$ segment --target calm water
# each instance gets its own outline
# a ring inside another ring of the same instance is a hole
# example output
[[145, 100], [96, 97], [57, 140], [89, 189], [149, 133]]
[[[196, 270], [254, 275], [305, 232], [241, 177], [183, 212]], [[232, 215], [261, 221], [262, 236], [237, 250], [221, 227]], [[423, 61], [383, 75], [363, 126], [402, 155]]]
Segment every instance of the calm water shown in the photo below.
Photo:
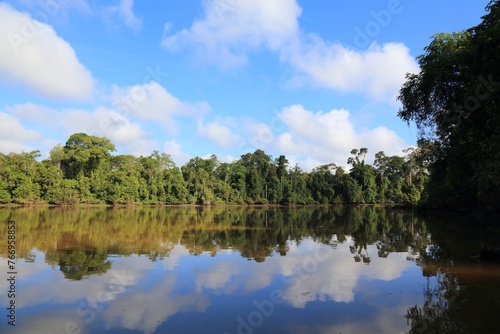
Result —
[[[480, 221], [455, 217], [418, 217], [411, 212], [373, 207], [269, 208], [232, 208], [13, 209], [0, 209], [0, 333], [246, 333], [496, 333], [500, 333], [500, 267], [498, 263], [481, 263], [468, 257], [478, 254], [481, 246], [500, 244], [498, 228], [489, 227]], [[10, 298], [11, 278], [8, 260], [8, 220], [16, 221], [15, 297]], [[16, 307], [15, 327], [8, 325], [9, 305], [13, 300]]]

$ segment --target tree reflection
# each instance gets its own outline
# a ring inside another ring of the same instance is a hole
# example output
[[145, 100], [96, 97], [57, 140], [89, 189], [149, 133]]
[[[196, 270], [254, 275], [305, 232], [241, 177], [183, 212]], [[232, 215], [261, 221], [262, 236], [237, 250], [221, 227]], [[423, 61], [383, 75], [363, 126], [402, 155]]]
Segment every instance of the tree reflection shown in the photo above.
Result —
[[427, 284], [423, 291], [424, 299], [423, 307], [416, 305], [409, 308], [405, 317], [411, 328], [408, 333], [412, 334], [421, 333], [464, 333], [462, 325], [453, 317], [451, 308], [449, 308], [450, 304], [460, 293], [460, 287], [455, 279], [451, 276], [440, 274], [437, 277], [437, 285], [432, 287], [430, 283], [430, 278], [427, 278]]
[[423, 302], [420, 306], [416, 304], [408, 309], [405, 317], [411, 328], [408, 334], [427, 333], [496, 333], [500, 332], [500, 325], [498, 321], [498, 312], [500, 305], [498, 298], [500, 291], [500, 284], [476, 280], [465, 280], [452, 274], [439, 272], [436, 276], [434, 285], [430, 283], [432, 278], [428, 277], [428, 283], [423, 292]]
[[[230, 250], [251, 261], [263, 262], [274, 256], [287, 256], [289, 250], [307, 240], [326, 245], [335, 250], [338, 244], [348, 242], [353, 261], [371, 266], [384, 264], [391, 253], [397, 253], [420, 266], [427, 283], [423, 288], [423, 293], [404, 315], [410, 328], [408, 333], [500, 333], [500, 324], [497, 319], [500, 308], [500, 271], [498, 265], [477, 263], [467, 258], [483, 246], [497, 242], [498, 230], [488, 228], [471, 220], [468, 225], [453, 216], [449, 223], [441, 219], [437, 224], [430, 218], [425, 219], [409, 211], [373, 206], [354, 207], [350, 206], [325, 206], [288, 208], [276, 207], [200, 207], [76, 208], [72, 209], [52, 208], [24, 208], [0, 210], [0, 221], [16, 220], [17, 224], [16, 238], [16, 250], [19, 257], [32, 262], [40, 261], [37, 251], [45, 253], [45, 262], [60, 269], [66, 279], [77, 280], [105, 273], [112, 267], [110, 257], [136, 255], [145, 257], [153, 262], [165, 259], [179, 246], [193, 256], [207, 255], [214, 256], [225, 250]], [[0, 224], [0, 256], [7, 256], [6, 224]]]
[[493, 263], [479, 263], [469, 258], [483, 245], [489, 243], [497, 237], [499, 233], [494, 233], [495, 226], [480, 226], [485, 222], [479, 222], [469, 219], [462, 221], [456, 217], [450, 220], [444, 219], [427, 225], [432, 233], [432, 243], [423, 251], [419, 252], [420, 258], [418, 262], [422, 269], [422, 273], [427, 279], [427, 284], [423, 290], [423, 301], [414, 305], [408, 309], [405, 317], [411, 328], [409, 334], [428, 333], [500, 333], [500, 324], [498, 320], [498, 310], [500, 310], [500, 267]]
[[96, 250], [67, 250], [63, 251], [47, 251], [45, 258], [47, 263], [51, 265], [58, 265], [64, 274], [65, 278], [73, 280], [80, 280], [85, 277], [95, 274], [102, 274], [107, 272], [111, 267], [111, 261], [107, 260], [108, 256], [107, 252]]
[[[348, 235], [354, 240], [353, 253], [359, 262], [370, 264], [372, 254], [368, 254], [368, 246], [377, 242], [379, 257], [385, 257], [389, 252], [406, 251], [409, 245], [418, 251], [425, 243], [421, 235], [426, 235], [425, 224], [410, 212], [374, 206], [357, 207], [347, 206], [289, 208], [277, 207], [173, 207], [161, 208], [149, 207], [127, 208], [75, 208], [71, 209], [55, 208], [46, 209], [30, 208], [21, 208], [9, 210], [0, 210], [0, 219], [15, 219], [18, 223], [17, 237], [19, 241], [19, 254], [28, 254], [35, 248], [47, 253], [46, 259], [61, 266], [67, 277], [78, 279], [91, 274], [104, 272], [111, 265], [106, 262], [107, 255], [111, 254], [124, 256], [135, 254], [146, 256], [153, 262], [168, 257], [172, 249], [179, 244], [186, 248], [191, 255], [209, 254], [215, 256], [219, 251], [229, 249], [237, 251], [241, 256], [260, 263], [272, 256], [286, 256], [291, 243], [298, 245], [306, 238], [335, 248], [336, 243], [343, 243]], [[7, 254], [5, 249], [0, 249], [0, 254]], [[1, 248], [8, 243], [2, 243]]]

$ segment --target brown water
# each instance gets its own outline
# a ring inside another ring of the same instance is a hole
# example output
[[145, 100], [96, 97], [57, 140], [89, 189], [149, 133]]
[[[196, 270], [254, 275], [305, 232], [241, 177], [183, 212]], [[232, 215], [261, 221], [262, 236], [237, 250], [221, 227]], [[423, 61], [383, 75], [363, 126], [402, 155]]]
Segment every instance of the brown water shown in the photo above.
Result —
[[[499, 244], [499, 229], [477, 219], [444, 216], [420, 217], [407, 211], [377, 207], [253, 208], [226, 207], [204, 208], [80, 208], [76, 209], [40, 208], [0, 209], [0, 311], [0, 333], [344, 333], [500, 333], [500, 263], [483, 263], [471, 257], [478, 255], [480, 247]], [[8, 243], [10, 234], [15, 236], [15, 252], [14, 269], [10, 268]], [[9, 234], [9, 221], [15, 221], [15, 233]], [[12, 322], [12, 301], [15, 306], [15, 327]], [[15, 280], [14, 297], [12, 293], [12, 276]]]

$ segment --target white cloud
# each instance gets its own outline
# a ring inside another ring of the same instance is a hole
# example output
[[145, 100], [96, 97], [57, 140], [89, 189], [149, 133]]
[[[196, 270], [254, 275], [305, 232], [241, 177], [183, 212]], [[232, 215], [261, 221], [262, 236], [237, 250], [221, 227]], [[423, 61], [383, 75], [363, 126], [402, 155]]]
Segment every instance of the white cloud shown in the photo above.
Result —
[[[303, 170], [307, 171], [311, 171], [315, 168], [319, 167], [321, 165], [325, 164], [325, 161], [323, 161], [310, 157], [306, 157], [305, 159], [300, 161], [300, 165]], [[291, 158], [287, 160], [289, 160], [289, 166], [295, 166], [295, 161]]]
[[[288, 305], [297, 308], [304, 308], [308, 302], [333, 300], [338, 303], [353, 303], [356, 294], [363, 294], [359, 291], [360, 281], [391, 281], [400, 277], [402, 272], [410, 265], [405, 259], [406, 254], [391, 256], [387, 258], [371, 257], [371, 262], [369, 266], [355, 261], [349, 247], [355, 243], [351, 240], [340, 244], [333, 250], [330, 245], [320, 245], [311, 239], [305, 238], [299, 244], [288, 242], [288, 252], [286, 257], [268, 257], [264, 263], [244, 263], [235, 258], [198, 272], [196, 278], [196, 292], [202, 291], [207, 288], [215, 290], [217, 294], [233, 294], [236, 289], [242, 289], [247, 292], [252, 292], [268, 287], [276, 278], [281, 276], [284, 286], [282, 290], [282, 297]], [[368, 245], [366, 254], [377, 254], [376, 245]]]
[[367, 147], [373, 154], [382, 150], [388, 153], [399, 153], [406, 147], [404, 142], [395, 132], [383, 127], [369, 130], [356, 131], [347, 110], [332, 110], [326, 113], [320, 112], [314, 113], [305, 109], [300, 105], [295, 105], [283, 109], [279, 116], [288, 129], [278, 137], [277, 146], [280, 151], [297, 156], [307, 156], [306, 160], [327, 163], [334, 162], [340, 165], [344, 164], [352, 148]]
[[205, 2], [205, 17], [201, 20], [195, 21], [189, 29], [184, 29], [172, 35], [168, 35], [171, 25], [167, 24], [165, 28], [165, 35], [161, 43], [163, 47], [175, 50], [181, 47], [189, 47], [202, 59], [223, 68], [234, 68], [247, 63], [246, 52], [264, 46], [273, 50], [277, 50], [298, 34], [298, 23], [297, 19], [302, 12], [295, 0], [276, 0], [272, 1], [264, 0], [243, 1], [239, 0], [210, 0]]
[[231, 155], [227, 155], [225, 156], [218, 156], [219, 161], [223, 163], [233, 163], [239, 159]]
[[40, 94], [53, 98], [66, 98], [89, 99], [93, 94], [94, 81], [91, 74], [78, 60], [74, 50], [68, 43], [58, 36], [51, 26], [34, 19], [29, 14], [19, 12], [4, 3], [0, 3], [0, 35], [7, 38], [0, 39], [0, 81], [9, 84], [14, 83], [27, 86]]
[[220, 118], [214, 121], [205, 123], [201, 120], [198, 121], [197, 131], [199, 136], [207, 138], [216, 143], [222, 147], [235, 147], [240, 142], [241, 138], [233, 132], [230, 128], [235, 126], [234, 120], [227, 118], [224, 119]]
[[[8, 113], [2, 116], [5, 120], [1, 126], [5, 126], [5, 138], [2, 138], [1, 149], [8, 151], [18, 151], [27, 147], [26, 142], [32, 139], [37, 132], [24, 129], [24, 125], [43, 133], [44, 139], [43, 143], [47, 149], [56, 142], [65, 141], [72, 133], [83, 132], [93, 135], [109, 138], [117, 147], [121, 153], [140, 155], [148, 155], [158, 148], [158, 143], [150, 137], [150, 127], [159, 127], [162, 133], [177, 134], [181, 125], [184, 129], [196, 131], [196, 118], [200, 119], [210, 112], [210, 106], [205, 102], [199, 102], [193, 103], [179, 100], [155, 81], [141, 85], [136, 85], [128, 87], [113, 87], [111, 95], [106, 97], [113, 106], [99, 106], [89, 109], [55, 109], [31, 103], [15, 105], [5, 108]], [[221, 128], [214, 122], [206, 125], [201, 124], [202, 133], [222, 144], [230, 143], [238, 138], [227, 129], [221, 135], [217, 133]], [[171, 140], [164, 143], [164, 150], [171, 155], [175, 162], [180, 165], [189, 160], [190, 156], [182, 151], [179, 144], [176, 140]], [[177, 122], [176, 118], [191, 117], [192, 122]], [[15, 129], [15, 133], [10, 134], [10, 129]]]
[[286, 155], [290, 166], [294, 166], [297, 162], [304, 170], [309, 171], [320, 165], [333, 162], [340, 166], [346, 166], [346, 162], [353, 148], [367, 147], [373, 155], [379, 151], [383, 151], [387, 154], [392, 155], [401, 153], [406, 146], [405, 142], [393, 131], [383, 126], [372, 129], [356, 129], [348, 111], [344, 109], [334, 109], [328, 112], [313, 112], [305, 109], [301, 104], [284, 107], [277, 115], [280, 124], [272, 126], [252, 120], [245, 120], [244, 133], [241, 147], [247, 153], [259, 148], [268, 152], [275, 152]]
[[292, 80], [299, 83], [301, 75], [306, 77], [302, 84], [306, 83], [344, 92], [358, 92], [366, 94], [371, 98], [378, 101], [387, 101], [395, 103], [398, 90], [404, 82], [406, 73], [411, 72], [418, 72], [418, 67], [408, 48], [403, 43], [389, 43], [381, 45], [374, 43], [365, 51], [356, 51], [345, 47], [337, 43], [327, 43], [318, 37], [311, 36], [309, 45], [301, 45], [301, 49], [290, 52], [285, 57], [297, 72], [299, 77]]
[[142, 27], [142, 20], [135, 15], [133, 11], [134, 0], [120, 0], [120, 3], [114, 6], [105, 7], [104, 12], [108, 21], [115, 16], [118, 16], [128, 28], [137, 31]]
[[177, 166], [180, 167], [190, 160], [191, 156], [188, 154], [182, 151], [180, 144], [178, 144], [176, 140], [171, 140], [164, 143], [163, 152], [170, 155], [170, 156]]
[[26, 142], [33, 141], [37, 141], [42, 139], [42, 135], [36, 131], [25, 128], [16, 117], [0, 111], [0, 152], [7, 154], [13, 152], [18, 153], [23, 150], [30, 152], [31, 148], [27, 146]]
[[[316, 332], [321, 333], [366, 333], [370, 327], [374, 333], [387, 333], [393, 328], [405, 328], [404, 314], [414, 301], [407, 299], [412, 293], [392, 294], [390, 302], [375, 305], [371, 285], [381, 281], [388, 282], [398, 279], [394, 285], [402, 283], [401, 274], [408, 269], [420, 270], [406, 259], [406, 253], [394, 253], [386, 258], [378, 257], [376, 245], [368, 245], [363, 254], [372, 256], [369, 265], [355, 261], [349, 247], [354, 244], [353, 238], [347, 237], [345, 242], [341, 242], [334, 248], [327, 244], [321, 244], [311, 238], [304, 238], [300, 242], [288, 241], [288, 255], [267, 257], [265, 262], [251, 262], [231, 251], [220, 251], [215, 258], [207, 254], [195, 257], [191, 256], [185, 246], [177, 244], [161, 263], [153, 262], [146, 256], [133, 255], [126, 257], [113, 257], [113, 269], [101, 275], [93, 275], [76, 283], [66, 279], [61, 271], [52, 269], [45, 261], [45, 253], [36, 251], [35, 263], [20, 262], [19, 266], [27, 277], [40, 277], [41, 283], [50, 282], [43, 290], [36, 285], [26, 285], [16, 304], [19, 309], [50, 304], [42, 314], [52, 322], [43, 321], [41, 315], [28, 318], [47, 330], [58, 331], [70, 320], [76, 321], [84, 332], [91, 332], [97, 322], [107, 330], [122, 328], [148, 333], [154, 332], [172, 317], [185, 312], [211, 312], [220, 306], [221, 296], [248, 296], [255, 292], [263, 298], [270, 296], [259, 293], [275, 288], [282, 292], [281, 298], [286, 305], [296, 308], [305, 308], [308, 303], [332, 301], [339, 303], [351, 303], [357, 300], [377, 310], [369, 313], [363, 321], [356, 319], [346, 319], [328, 327], [323, 326], [305, 331], [296, 328], [298, 333]], [[95, 317], [93, 325], [61, 310], [76, 303], [87, 308]], [[0, 280], [0, 293], [5, 293], [8, 288], [7, 280]], [[22, 322], [20, 326], [27, 326], [24, 332], [33, 332], [31, 322]], [[6, 262], [0, 262], [0, 270], [6, 270]], [[149, 288], [144, 288], [144, 281], [149, 281]], [[415, 293], [419, 291], [420, 287], [415, 287]], [[154, 281], [147, 280], [154, 275]], [[374, 293], [384, 293], [383, 289]], [[258, 297], [259, 303], [265, 300]]]
[[[46, 138], [54, 137], [64, 141], [73, 133], [82, 132], [102, 137], [103, 136], [108, 138], [126, 154], [143, 155], [149, 155], [157, 147], [157, 143], [151, 140], [139, 123], [130, 120], [114, 110], [100, 106], [91, 111], [85, 110], [71, 109], [57, 110], [48, 108], [30, 103], [19, 105], [8, 108], [9, 112], [13, 114], [13, 119], [17, 120], [21, 119], [26, 120], [35, 128], [43, 130], [44, 136]], [[53, 144], [53, 138], [49, 141]]]
[[113, 144], [117, 145], [126, 153], [138, 156], [151, 154], [158, 144], [150, 139], [139, 123], [133, 122], [122, 115], [110, 109], [102, 107], [97, 107], [94, 111], [90, 112], [82, 110], [71, 110], [61, 113], [59, 119], [59, 124], [63, 126], [70, 134], [78, 132], [83, 132], [98, 136], [103, 136], [109, 138]]
[[204, 115], [210, 112], [211, 108], [206, 102], [191, 103], [182, 101], [173, 95], [157, 82], [153, 81], [140, 85], [136, 85], [124, 88], [115, 86], [112, 95], [112, 102], [117, 110], [127, 117], [134, 116], [141, 119], [159, 122], [168, 133], [175, 134], [177, 131], [177, 124], [173, 118], [175, 116], [182, 116], [195, 117]]
[[[238, 154], [245, 154], [262, 148], [269, 154], [285, 154], [292, 168], [297, 162], [304, 170], [309, 171], [322, 164], [333, 163], [345, 167], [348, 156], [353, 148], [367, 147], [369, 151], [367, 162], [372, 163], [371, 159], [377, 151], [383, 151], [388, 155], [401, 155], [403, 150], [407, 145], [395, 132], [383, 126], [372, 128], [356, 129], [348, 111], [343, 109], [320, 112], [309, 111], [300, 104], [283, 108], [276, 116], [280, 126], [273, 126], [261, 123], [253, 119], [238, 119], [220, 117], [207, 121], [199, 117], [196, 127], [197, 135], [214, 143], [219, 147], [224, 148], [236, 149]], [[109, 138], [121, 152], [137, 155], [149, 155], [153, 150], [158, 149], [158, 143], [150, 138], [148, 133], [141, 123], [141, 119], [158, 121], [165, 127], [169, 125], [175, 130], [175, 122], [172, 117], [176, 114], [175, 110], [182, 110], [185, 105], [162, 89], [158, 93], [146, 94], [147, 98], [132, 108], [129, 115], [101, 106], [88, 110], [78, 110], [72, 109], [56, 110], [28, 103], [7, 108], [8, 114], [1, 115], [5, 120], [1, 125], [5, 128], [2, 140], [4, 151], [18, 151], [26, 146], [27, 141], [34, 139], [39, 132], [25, 129], [25, 125], [42, 132], [46, 138], [64, 140], [73, 133], [82, 132]], [[171, 156], [177, 165], [181, 166], [192, 157], [181, 149], [180, 137], [163, 142], [163, 151]], [[163, 112], [153, 106], [160, 106], [165, 108]], [[222, 161], [233, 161], [230, 156]], [[168, 108], [169, 104], [177, 108]], [[195, 126], [194, 122], [186, 126]], [[52, 122], [57, 118], [57, 123]]]
[[190, 28], [170, 34], [171, 24], [167, 23], [161, 45], [172, 50], [186, 48], [193, 51], [199, 59], [223, 68], [232, 68], [248, 64], [247, 53], [262, 48], [266, 48], [276, 53], [280, 60], [290, 65], [296, 73], [290, 83], [325, 87], [336, 91], [361, 93], [372, 99], [393, 103], [407, 72], [418, 72], [418, 67], [408, 48], [403, 43], [389, 43], [380, 45], [375, 42], [365, 51], [356, 51], [346, 47], [337, 42], [328, 42], [312, 34], [304, 36], [300, 29], [298, 20], [302, 11], [296, 0], [256, 1], [226, 0], [206, 1], [203, 19], [194, 22]]
[[246, 119], [244, 122], [244, 128], [249, 134], [245, 139], [245, 144], [257, 148], [264, 148], [276, 140], [275, 135], [270, 125], [264, 124], [252, 119]]

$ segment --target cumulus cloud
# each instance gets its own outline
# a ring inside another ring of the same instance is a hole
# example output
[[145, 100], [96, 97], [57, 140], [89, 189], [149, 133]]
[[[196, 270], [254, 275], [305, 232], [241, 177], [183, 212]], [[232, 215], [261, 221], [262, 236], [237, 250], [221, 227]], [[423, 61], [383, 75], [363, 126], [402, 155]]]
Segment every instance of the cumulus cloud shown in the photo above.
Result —
[[170, 35], [171, 24], [167, 24], [161, 44], [163, 47], [174, 50], [184, 47], [191, 49], [197, 55], [209, 62], [224, 68], [234, 68], [247, 63], [247, 51], [256, 49], [263, 46], [276, 51], [298, 34], [298, 19], [302, 10], [294, 0], [277, 0], [273, 1], [261, 0], [248, 1], [236, 0], [210, 0], [205, 2], [205, 18], [195, 21], [189, 29], [183, 29]]
[[120, 0], [119, 4], [112, 6], [107, 7], [103, 10], [108, 21], [116, 16], [129, 28], [133, 30], [139, 30], [142, 26], [142, 20], [136, 16], [133, 10], [134, 0]]
[[[73, 109], [69, 108], [57, 109], [31, 103], [15, 105], [6, 108], [8, 114], [1, 114], [5, 121], [0, 125], [5, 128], [5, 138], [2, 138], [1, 147], [4, 151], [18, 151], [26, 148], [26, 142], [33, 139], [38, 133], [23, 127], [28, 126], [43, 133], [45, 146], [65, 140], [73, 133], [84, 132], [92, 135], [108, 137], [122, 153], [137, 155], [148, 155], [158, 148], [159, 143], [150, 138], [150, 126], [158, 127], [160, 131], [170, 134], [177, 134], [180, 126], [196, 126], [196, 119], [200, 119], [210, 112], [210, 106], [205, 102], [192, 103], [187, 101], [181, 101], [156, 82], [152, 82], [128, 87], [113, 87], [112, 92], [108, 99], [112, 106], [97, 106], [87, 109]], [[227, 128], [218, 126], [216, 122], [204, 124], [200, 121], [199, 129], [201, 135], [208, 137], [223, 145], [227, 145], [238, 138]], [[189, 160], [190, 156], [182, 151], [179, 143], [175, 140], [170, 140], [164, 143], [164, 149], [166, 153], [170, 154], [177, 164], [182, 164]], [[193, 124], [179, 123], [178, 118], [191, 118]]]
[[182, 101], [173, 95], [157, 82], [153, 81], [140, 85], [135, 85], [128, 87], [121, 87], [115, 86], [112, 95], [112, 103], [119, 112], [126, 116], [134, 116], [141, 119], [159, 122], [163, 126], [165, 130], [171, 134], [177, 133], [177, 124], [173, 117], [180, 116], [197, 117], [209, 113], [211, 109], [207, 102], [200, 102], [194, 103]]
[[264, 148], [276, 140], [275, 132], [274, 134], [273, 130], [280, 130], [282, 127], [273, 127], [267, 124], [261, 123], [253, 119], [246, 119], [244, 122], [244, 129], [249, 135], [246, 136], [243, 146], [248, 146], [256, 148]]
[[25, 128], [17, 118], [0, 110], [0, 152], [7, 154], [12, 152], [29, 151], [30, 149], [25, 142], [41, 140], [43, 136], [39, 132]]
[[157, 147], [157, 143], [151, 140], [140, 124], [132, 121], [113, 110], [102, 107], [98, 107], [91, 112], [80, 110], [69, 110], [60, 115], [60, 119], [59, 124], [62, 124], [70, 133], [83, 132], [98, 136], [103, 136], [108, 138], [116, 145], [123, 149], [127, 154], [140, 155], [149, 155]]
[[39, 94], [53, 98], [65, 98], [88, 99], [93, 95], [94, 82], [91, 74], [78, 60], [74, 50], [68, 43], [58, 36], [52, 27], [32, 18], [30, 14], [19, 12], [5, 3], [0, 3], [0, 35], [5, 36], [0, 41], [0, 80], [8, 84], [15, 83], [23, 85], [35, 90]]
[[283, 109], [278, 116], [286, 126], [288, 131], [280, 135], [278, 139], [279, 146], [286, 151], [292, 150], [299, 154], [305, 154], [311, 151], [315, 146], [319, 156], [326, 155], [325, 149], [327, 152], [343, 150], [346, 147], [356, 145], [356, 136], [354, 128], [349, 119], [349, 112], [343, 109], [337, 110], [332, 110], [326, 113], [322, 112], [314, 112], [306, 110], [302, 105], [293, 105]]
[[[298, 104], [286, 107], [276, 114], [276, 125], [265, 124], [250, 118], [236, 119], [229, 117], [217, 117], [213, 120], [205, 120], [199, 116], [196, 127], [197, 136], [206, 139], [222, 148], [236, 149], [240, 155], [262, 149], [269, 154], [285, 154], [291, 167], [297, 163], [307, 172], [320, 165], [333, 162], [340, 166], [346, 166], [346, 160], [353, 148], [367, 147], [370, 153], [368, 160], [378, 151], [383, 151], [389, 155], [401, 154], [407, 145], [395, 132], [383, 126], [372, 128], [356, 129], [349, 111], [344, 109], [334, 109], [327, 112], [313, 112]], [[138, 155], [148, 155], [158, 147], [158, 143], [151, 139], [140, 120], [145, 119], [158, 121], [165, 128], [170, 125], [174, 133], [176, 123], [172, 116], [177, 114], [168, 110], [183, 110], [184, 103], [167, 94], [161, 98], [153, 94], [133, 108], [128, 115], [114, 109], [100, 106], [90, 110], [72, 109], [56, 110], [29, 103], [7, 108], [8, 114], [0, 114], [4, 120], [1, 125], [5, 128], [2, 140], [4, 151], [24, 147], [27, 140], [36, 140], [38, 133], [24, 127], [28, 125], [42, 131], [47, 138], [55, 139], [50, 135], [66, 137], [76, 132], [84, 132], [109, 138], [123, 152]], [[181, 166], [192, 157], [181, 149], [181, 143], [178, 138], [163, 142], [163, 151], [171, 156], [177, 165]], [[27, 122], [23, 127], [20, 122], [21, 118]], [[165, 109], [154, 109], [155, 104]], [[178, 108], [168, 108], [169, 104]], [[57, 124], [53, 123], [54, 118], [58, 120]], [[232, 158], [222, 159], [232, 161]]]
[[[250, 293], [268, 287], [279, 276], [284, 284], [282, 291], [282, 299], [289, 305], [296, 308], [304, 308], [308, 302], [332, 300], [339, 303], [353, 303], [356, 293], [362, 294], [358, 289], [361, 282], [376, 280], [385, 281], [391, 281], [400, 277], [402, 272], [409, 266], [404, 254], [393, 256], [386, 258], [372, 257], [370, 266], [355, 262], [349, 248], [355, 243], [352, 239], [332, 249], [330, 245], [320, 245], [311, 239], [303, 239], [299, 245], [288, 241], [288, 253], [286, 257], [270, 257], [263, 263], [243, 263], [235, 258], [198, 272], [196, 278], [196, 292], [206, 289], [214, 290], [219, 294], [232, 294], [235, 290], [240, 289]], [[366, 254], [376, 254], [377, 250], [375, 245], [368, 245]]]
[[[30, 103], [9, 107], [8, 109], [11, 114], [13, 119], [27, 119], [33, 127], [43, 130], [44, 137], [60, 138], [58, 140], [66, 140], [71, 134], [81, 132], [102, 137], [103, 136], [108, 138], [117, 146], [128, 154], [141, 155], [149, 155], [157, 147], [157, 143], [151, 140], [140, 124], [132, 121], [121, 114], [111, 109], [99, 106], [92, 110], [70, 109], [56, 110]], [[56, 119], [57, 123], [52, 122]]]
[[[367, 315], [366, 321], [343, 322], [327, 327], [335, 332], [350, 333], [366, 332], [366, 328], [372, 328], [374, 333], [386, 333], [391, 325], [404, 328], [405, 321], [401, 316], [410, 304], [405, 295], [393, 294], [390, 305], [372, 305], [373, 295], [370, 285], [378, 281], [388, 282], [401, 278], [402, 273], [411, 266], [404, 253], [395, 253], [385, 258], [372, 255], [370, 265], [355, 262], [349, 246], [354, 245], [354, 239], [347, 237], [345, 242], [340, 243], [334, 248], [327, 244], [321, 244], [311, 238], [305, 238], [300, 242], [288, 241], [287, 245], [289, 250], [286, 257], [268, 257], [265, 262], [259, 263], [237, 256], [231, 251], [220, 251], [215, 258], [207, 256], [191, 257], [185, 246], [176, 245], [170, 254], [158, 264], [143, 256], [134, 255], [113, 259], [113, 268], [102, 275], [93, 275], [76, 283], [66, 279], [61, 271], [51, 269], [45, 262], [44, 254], [35, 250], [35, 262], [20, 264], [26, 276], [43, 277], [53, 283], [40, 290], [36, 285], [26, 286], [16, 302], [20, 310], [29, 307], [51, 304], [41, 313], [51, 322], [43, 322], [43, 317], [33, 316], [27, 318], [49, 330], [58, 330], [71, 320], [82, 326], [84, 332], [92, 332], [96, 323], [108, 330], [122, 328], [148, 333], [152, 333], [174, 316], [186, 312], [210, 312], [209, 307], [220, 307], [221, 296], [251, 296], [254, 292], [267, 298], [259, 292], [271, 288], [280, 289], [282, 301], [287, 305], [296, 308], [305, 308], [308, 303], [331, 301], [339, 303], [352, 303], [357, 299], [378, 310]], [[84, 306], [95, 313], [94, 325], [84, 323], [74, 315], [64, 312], [63, 308], [83, 301]], [[377, 254], [376, 245], [368, 245], [364, 254]], [[9, 283], [4, 280], [0, 282], [0, 293], [7, 291]], [[25, 332], [32, 332], [31, 322], [23, 322], [20, 326], [26, 326]], [[185, 269], [189, 267], [194, 268], [187, 279]], [[151, 282], [147, 278], [154, 273], [155, 279]], [[0, 263], [0, 269], [6, 269], [6, 263]], [[150, 288], [143, 288], [146, 280]], [[181, 270], [175, 270], [181, 264]], [[61, 288], [67, 293], [61, 294]], [[312, 330], [312, 332], [329, 332]]]
[[408, 48], [403, 43], [388, 43], [381, 45], [375, 42], [366, 50], [356, 51], [337, 42], [328, 42], [313, 34], [304, 36], [300, 29], [298, 20], [302, 11], [296, 0], [258, 1], [224, 0], [213, 0], [205, 2], [204, 17], [194, 22], [190, 28], [171, 34], [171, 24], [166, 24], [161, 46], [171, 50], [185, 48], [195, 52], [198, 58], [224, 68], [232, 68], [244, 65], [248, 62], [247, 53], [260, 48], [266, 48], [275, 52], [282, 61], [290, 65], [295, 72], [295, 77], [289, 82], [295, 85], [309, 85], [323, 87], [337, 91], [361, 93], [372, 99], [394, 103], [396, 95], [408, 72], [418, 72], [418, 67]]
[[379, 151], [383, 151], [387, 154], [400, 154], [406, 146], [404, 141], [393, 131], [383, 126], [372, 129], [356, 129], [350, 117], [350, 111], [343, 109], [334, 109], [328, 112], [315, 112], [307, 110], [301, 104], [284, 107], [277, 115], [280, 125], [274, 127], [254, 121], [247, 121], [245, 141], [248, 147], [247, 152], [258, 148], [286, 155], [291, 167], [296, 163], [306, 170], [310, 170], [320, 165], [333, 162], [341, 166], [345, 166], [347, 158], [353, 148], [367, 147], [374, 154]]
[[198, 122], [198, 126], [197, 131], [199, 136], [207, 138], [222, 147], [235, 147], [241, 140], [240, 136], [236, 134], [231, 130], [230, 126], [235, 127], [235, 122], [230, 118], [219, 118], [214, 121], [205, 123], [200, 119]]
[[309, 84], [344, 92], [351, 92], [364, 93], [373, 100], [395, 102], [399, 89], [404, 82], [406, 73], [414, 73], [419, 71], [413, 56], [410, 55], [408, 47], [401, 43], [388, 43], [381, 45], [374, 43], [365, 51], [356, 51], [345, 47], [338, 43], [327, 43], [318, 37], [310, 37], [310, 43], [301, 46], [300, 50], [287, 53], [286, 58], [297, 72], [297, 76], [293, 81], [300, 84]]

